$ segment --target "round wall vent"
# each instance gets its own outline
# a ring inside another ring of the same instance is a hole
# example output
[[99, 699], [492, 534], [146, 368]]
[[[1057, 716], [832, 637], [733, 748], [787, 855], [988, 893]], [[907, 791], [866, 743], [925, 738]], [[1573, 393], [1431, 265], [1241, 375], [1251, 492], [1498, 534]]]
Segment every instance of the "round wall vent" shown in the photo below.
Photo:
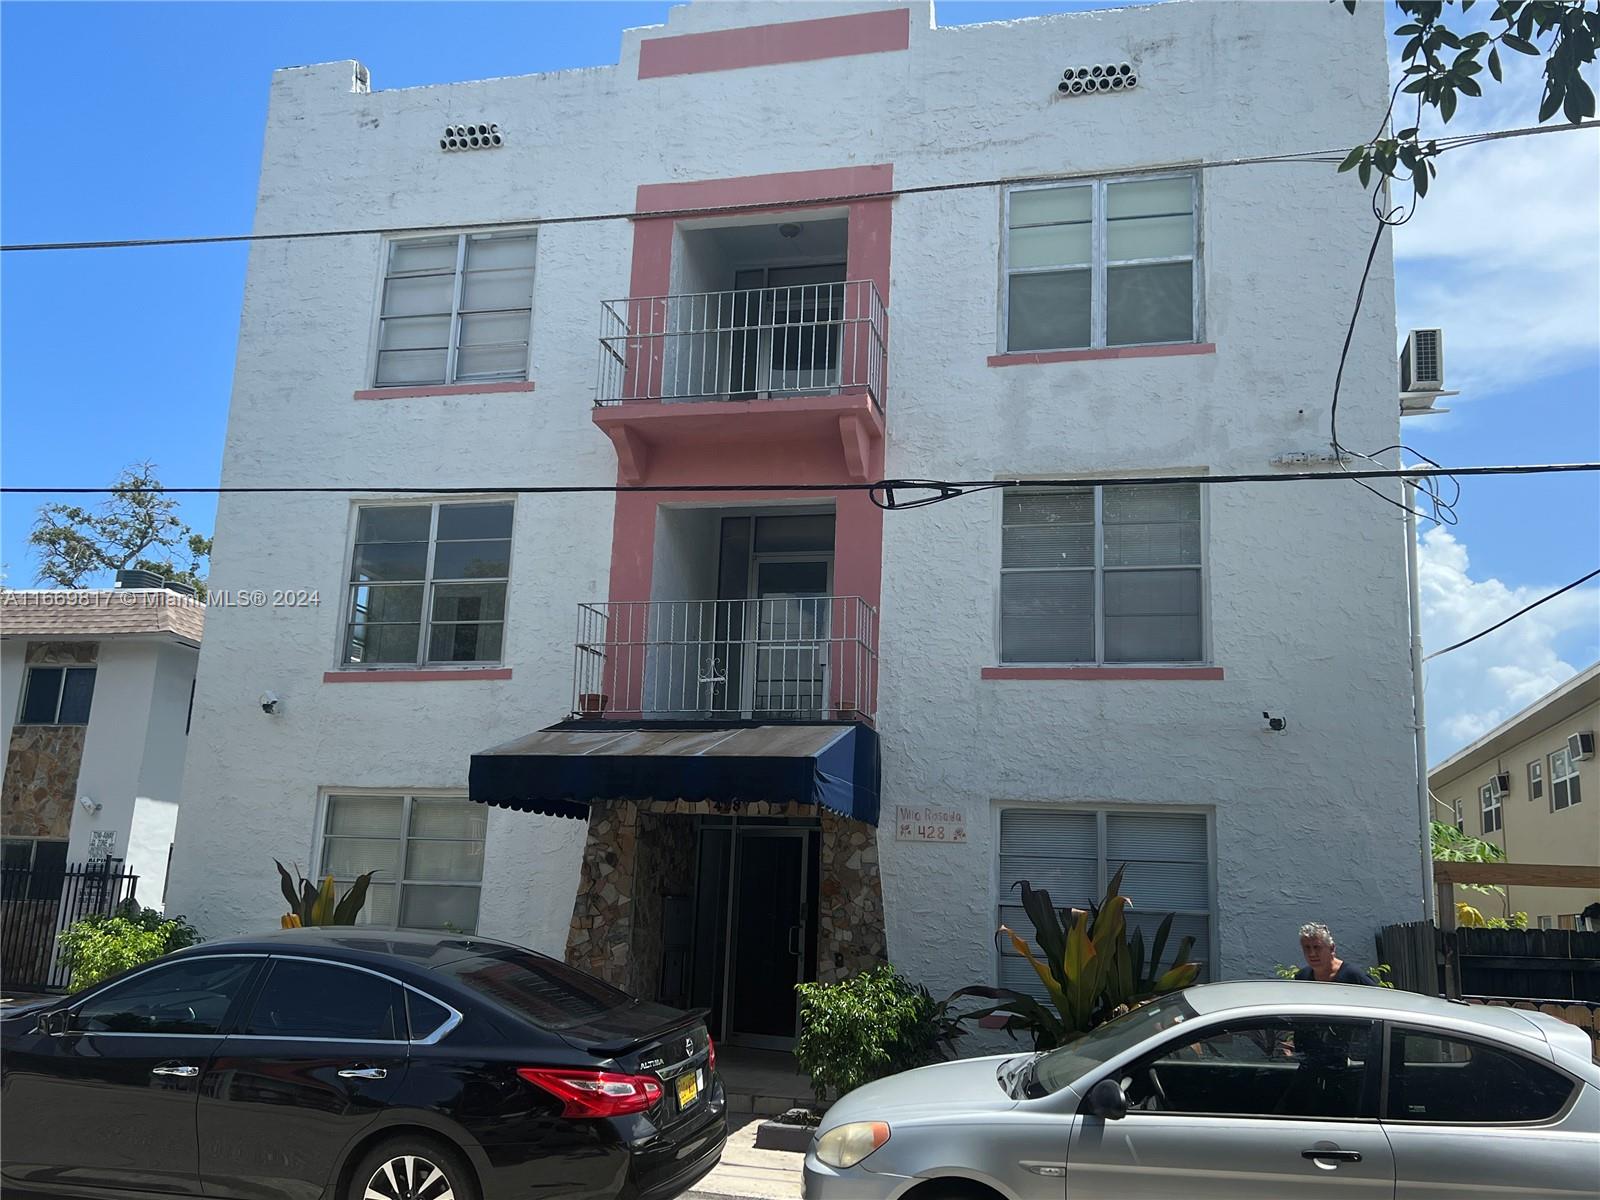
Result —
[[446, 151], [469, 150], [496, 148], [503, 144], [501, 133], [497, 124], [448, 125], [439, 140], [440, 149]]

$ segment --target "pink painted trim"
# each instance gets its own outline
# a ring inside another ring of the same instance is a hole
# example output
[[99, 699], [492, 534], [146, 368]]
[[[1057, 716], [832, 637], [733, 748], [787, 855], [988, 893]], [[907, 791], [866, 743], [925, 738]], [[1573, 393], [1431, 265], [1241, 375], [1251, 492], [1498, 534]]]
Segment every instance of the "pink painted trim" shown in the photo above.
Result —
[[[877, 195], [893, 190], [893, 164], [889, 163], [716, 179], [638, 185], [636, 192], [636, 211], [643, 213], [703, 210], [726, 206], [790, 206], [848, 196]], [[664, 293], [634, 291], [634, 295], [644, 296]]]
[[323, 683], [406, 683], [452, 681], [484, 681], [507, 680], [512, 678], [512, 668], [470, 668], [423, 670], [393, 670], [378, 668], [324, 672]]
[[533, 381], [501, 381], [493, 382], [415, 387], [387, 387], [357, 390], [354, 394], [355, 400], [375, 400], [503, 393], [527, 393], [536, 390]]
[[910, 9], [891, 10], [648, 39], [641, 42], [638, 78], [646, 79], [904, 50], [909, 48]]
[[1219, 667], [984, 667], [980, 676], [986, 680], [1094, 680], [1105, 681], [1128, 680], [1180, 680], [1219, 681], [1224, 678], [1223, 668]]
[[1092, 349], [997, 354], [987, 357], [987, 366], [998, 367], [1112, 359], [1125, 359], [1214, 354], [1217, 346], [1210, 343], [1120, 347]]

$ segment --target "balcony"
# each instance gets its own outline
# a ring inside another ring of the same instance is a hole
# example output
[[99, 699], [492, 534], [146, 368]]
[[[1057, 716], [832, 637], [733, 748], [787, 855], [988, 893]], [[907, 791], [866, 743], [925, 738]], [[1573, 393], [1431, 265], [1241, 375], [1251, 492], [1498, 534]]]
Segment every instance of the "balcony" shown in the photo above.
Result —
[[582, 717], [783, 721], [872, 720], [875, 715], [877, 676], [877, 611], [858, 596], [803, 596], [737, 600], [620, 602], [580, 604], [575, 659], [573, 714]]
[[887, 313], [871, 280], [856, 280], [603, 301], [596, 403], [601, 406], [643, 402], [747, 401], [860, 392], [882, 412]]

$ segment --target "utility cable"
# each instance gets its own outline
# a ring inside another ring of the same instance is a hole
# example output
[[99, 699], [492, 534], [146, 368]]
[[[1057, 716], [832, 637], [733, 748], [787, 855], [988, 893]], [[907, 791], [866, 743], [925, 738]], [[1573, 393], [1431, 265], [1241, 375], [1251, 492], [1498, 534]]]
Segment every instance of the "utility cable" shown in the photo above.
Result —
[[1489, 634], [1542, 605], [1600, 575], [1600, 567], [1561, 588], [1542, 597], [1493, 625], [1467, 638], [1425, 656], [1424, 662], [1463, 647]]

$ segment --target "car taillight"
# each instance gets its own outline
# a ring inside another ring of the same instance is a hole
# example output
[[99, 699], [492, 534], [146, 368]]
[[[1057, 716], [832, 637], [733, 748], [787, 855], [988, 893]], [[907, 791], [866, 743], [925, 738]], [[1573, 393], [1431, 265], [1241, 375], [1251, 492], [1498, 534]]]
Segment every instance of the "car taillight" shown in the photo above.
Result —
[[716, 1068], [716, 1053], [714, 1041], [708, 1035], [708, 1053], [709, 1057], [708, 1066], [709, 1070], [714, 1072]]
[[523, 1067], [516, 1070], [519, 1077], [554, 1096], [563, 1102], [563, 1116], [577, 1118], [601, 1118], [627, 1115], [646, 1111], [660, 1101], [663, 1093], [660, 1081], [652, 1077], [576, 1069]]

